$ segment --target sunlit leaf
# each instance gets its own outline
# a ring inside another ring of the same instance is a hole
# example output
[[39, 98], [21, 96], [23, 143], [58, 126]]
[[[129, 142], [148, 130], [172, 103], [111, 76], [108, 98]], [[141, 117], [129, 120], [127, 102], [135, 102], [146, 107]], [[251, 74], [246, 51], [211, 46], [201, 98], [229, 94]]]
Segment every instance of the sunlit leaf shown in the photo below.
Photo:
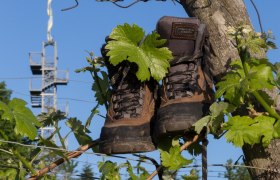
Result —
[[261, 141], [259, 136], [256, 136], [256, 132], [254, 128], [251, 128], [251, 125], [255, 123], [255, 121], [249, 117], [248, 116], [244, 116], [240, 117], [241, 116], [237, 116], [230, 118], [223, 128], [224, 130], [228, 130], [228, 131], [225, 136], [228, 142], [232, 142], [235, 146], [241, 147], [245, 144], [243, 143], [253, 144]]
[[111, 41], [109, 41], [105, 48], [110, 51], [106, 55], [110, 57], [109, 61], [114, 65], [116, 65], [125, 60], [127, 60], [138, 65], [138, 70], [136, 73], [137, 78], [141, 81], [149, 80], [151, 76], [155, 79], [159, 81], [164, 77], [167, 72], [170, 65], [169, 64], [168, 60], [172, 59], [172, 53], [166, 48], [161, 46], [167, 41], [159, 38], [159, 35], [155, 32], [149, 35], [144, 38], [145, 33], [141, 28], [136, 25], [123, 24], [125, 25], [120, 25], [115, 28], [110, 35]]
[[175, 146], [170, 148], [169, 152], [160, 150], [161, 155], [161, 159], [162, 163], [163, 166], [168, 168], [170, 170], [177, 170], [188, 164], [192, 163], [192, 160], [188, 160], [183, 157], [180, 152], [180, 148], [179, 146]]
[[28, 137], [32, 140], [34, 140], [37, 135], [37, 127], [39, 127], [42, 125], [41, 124], [36, 118], [32, 112], [31, 110], [24, 106], [28, 103], [20, 99], [14, 98], [9, 103], [9, 107], [11, 108], [13, 115], [13, 116], [16, 122], [15, 131], [17, 133]]
[[94, 82], [92, 86], [92, 89], [95, 93], [95, 95], [94, 95], [98, 104], [103, 105], [106, 103], [104, 102], [108, 102], [110, 97], [109, 80], [107, 73], [103, 71], [101, 71], [101, 73], [102, 77], [98, 76], [95, 78], [97, 78]]
[[93, 141], [92, 140], [91, 138], [87, 133], [91, 132], [90, 131], [82, 125], [82, 122], [75, 118], [70, 118], [70, 119], [66, 121], [66, 125], [71, 129], [75, 136], [77, 140], [80, 145], [84, 145], [89, 143]]
[[2, 112], [1, 117], [2, 119], [11, 121], [14, 117], [13, 118], [13, 114], [11, 110], [7, 104], [1, 101], [0, 102], [0, 112]]

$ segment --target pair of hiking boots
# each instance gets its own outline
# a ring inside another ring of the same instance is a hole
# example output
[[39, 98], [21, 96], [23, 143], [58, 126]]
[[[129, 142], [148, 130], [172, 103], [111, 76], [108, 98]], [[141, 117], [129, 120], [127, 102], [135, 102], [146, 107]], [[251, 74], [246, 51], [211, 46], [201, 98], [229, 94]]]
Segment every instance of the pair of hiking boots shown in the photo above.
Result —
[[170, 135], [182, 135], [188, 131], [192, 131], [192, 125], [204, 115], [207, 113], [210, 104], [213, 99], [213, 95], [212, 84], [205, 64], [209, 57], [209, 49], [208, 34], [204, 24], [201, 24], [197, 18], [182, 18], [163, 16], [158, 22], [156, 31], [160, 34], [161, 38], [167, 39], [166, 45], [172, 52], [174, 58], [170, 63], [170, 68], [168, 73], [160, 85], [154, 80], [142, 83], [136, 78], [137, 65], [125, 61], [116, 66], [110, 64], [106, 55], [107, 51], [104, 44], [101, 51], [108, 69], [108, 73], [111, 80], [112, 90], [112, 94], [106, 120], [100, 136], [100, 153], [109, 154], [146, 152], [155, 150], [155, 140], [163, 136]]

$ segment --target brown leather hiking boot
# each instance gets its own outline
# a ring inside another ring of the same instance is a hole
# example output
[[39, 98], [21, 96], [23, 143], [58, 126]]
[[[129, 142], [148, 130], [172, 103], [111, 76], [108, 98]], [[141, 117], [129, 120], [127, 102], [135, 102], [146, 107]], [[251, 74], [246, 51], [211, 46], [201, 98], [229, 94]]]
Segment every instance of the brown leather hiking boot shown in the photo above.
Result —
[[204, 24], [200, 24], [200, 21], [196, 18], [185, 18], [169, 17], [165, 16], [159, 20], [157, 27], [157, 31], [161, 36], [162, 38], [167, 39], [166, 46], [172, 51], [174, 58], [171, 62], [171, 66], [167, 75], [163, 81], [161, 89], [161, 98], [160, 107], [157, 114], [157, 118], [155, 128], [155, 136], [183, 134], [185, 132], [190, 130], [193, 124], [208, 112], [209, 106], [213, 99], [212, 83], [206, 71], [205, 60], [207, 59], [206, 55], [209, 51], [208, 45], [205, 50], [205, 48], [208, 42], [208, 35]]
[[155, 108], [154, 91], [156, 82], [152, 80], [146, 83], [141, 83], [137, 78], [135, 74], [138, 65], [127, 62], [123, 62], [116, 66], [110, 64], [106, 55], [107, 51], [104, 44], [101, 50], [103, 56], [107, 67], [112, 87], [112, 94], [104, 126], [101, 131], [100, 140], [101, 142], [99, 147], [101, 153], [110, 154], [144, 152], [156, 150], [152, 141], [150, 129], [151, 125], [150, 124], [154, 115]]

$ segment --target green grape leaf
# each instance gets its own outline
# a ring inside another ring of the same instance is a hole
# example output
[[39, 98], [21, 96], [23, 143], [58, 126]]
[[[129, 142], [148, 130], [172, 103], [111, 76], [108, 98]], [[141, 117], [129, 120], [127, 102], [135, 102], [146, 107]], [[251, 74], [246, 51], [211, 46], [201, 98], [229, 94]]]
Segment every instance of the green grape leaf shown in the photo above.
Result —
[[277, 74], [275, 79], [275, 83], [279, 90], [280, 88], [280, 73], [278, 74]]
[[234, 111], [237, 108], [234, 106], [226, 102], [214, 102], [210, 107], [210, 115], [206, 116], [199, 120], [194, 124], [195, 130], [198, 134], [201, 133], [202, 130], [205, 126], [208, 134], [210, 131], [213, 135], [218, 134], [221, 128], [221, 125], [224, 121], [224, 114], [230, 113]]
[[275, 72], [275, 73], [280, 74], [280, 62], [276, 62], [273, 66], [273, 68]]
[[274, 124], [274, 128], [273, 137], [276, 138], [280, 138], [280, 120], [276, 120], [278, 121]]
[[260, 65], [251, 67], [247, 77], [249, 80], [250, 91], [258, 90], [262, 90], [264, 88], [271, 89], [275, 86], [271, 83], [274, 81], [273, 73], [271, 67], [266, 65], [267, 64], [262, 64]]
[[[108, 102], [110, 97], [109, 83], [109, 79], [107, 73], [103, 71], [101, 71], [102, 78], [99, 76], [95, 77], [98, 78], [94, 82], [92, 86], [92, 89], [95, 93], [94, 97], [95, 95], [96, 100], [100, 105], [104, 105], [106, 101], [107, 102]], [[100, 84], [100, 88], [99, 86]]]
[[75, 136], [77, 140], [80, 145], [84, 145], [92, 141], [91, 137], [87, 134], [85, 133], [90, 133], [90, 131], [86, 128], [83, 126], [81, 121], [75, 118], [70, 118], [66, 121], [66, 125], [71, 129]]
[[142, 47], [143, 51], [147, 53], [147, 57], [150, 61], [148, 65], [152, 77], [158, 81], [163, 79], [165, 76], [170, 65], [168, 60], [172, 59], [172, 53], [166, 47], [162, 47], [161, 46], [167, 41], [163, 39], [159, 40], [160, 35], [155, 32], [151, 33], [153, 34], [148, 35], [145, 39], [143, 43], [140, 47]]
[[132, 180], [138, 180], [139, 179], [137, 175], [134, 174], [133, 169], [133, 168], [129, 162], [129, 161], [126, 162], [127, 166], [127, 171], [131, 179]]
[[198, 142], [194, 142], [196, 143], [193, 143], [186, 149], [191, 155], [196, 156], [200, 155], [202, 152], [202, 145]]
[[256, 129], [256, 135], [259, 135], [261, 138], [262, 143], [264, 146], [268, 146], [273, 138], [274, 132], [274, 125], [275, 119], [271, 117], [262, 115], [255, 118], [254, 119], [257, 123], [254, 124], [250, 127]]
[[227, 123], [224, 124], [223, 129], [228, 131], [225, 136], [228, 142], [232, 142], [235, 146], [240, 147], [241, 147], [245, 144], [244, 143], [252, 144], [256, 143], [260, 141], [260, 137], [256, 135], [257, 130], [255, 129], [257, 128], [253, 128], [250, 126], [256, 122], [248, 116], [241, 116], [243, 117], [237, 116], [233, 116], [235, 117], [230, 118]]
[[199, 180], [199, 178], [198, 171], [195, 169], [191, 169], [190, 174], [188, 175], [181, 175], [181, 178], [184, 180]]
[[195, 127], [195, 131], [199, 134], [200, 134], [204, 127], [208, 127], [208, 125], [211, 120], [211, 116], [209, 115], [207, 116], [205, 116], [196, 122], [193, 126]]
[[271, 117], [262, 115], [261, 115], [259, 116], [258, 116], [253, 119], [247, 116], [235, 116], [233, 117], [225, 124], [224, 129], [228, 131], [225, 137], [230, 142], [237, 146], [242, 147], [244, 143], [250, 144], [251, 145], [262, 142], [263, 146], [267, 146], [269, 145], [271, 140], [277, 136], [277, 122], [275, 125], [275, 119]]
[[37, 127], [41, 127], [41, 124], [34, 115], [31, 110], [24, 106], [28, 103], [20, 99], [14, 98], [9, 102], [9, 106], [11, 109], [16, 123], [14, 131], [18, 134], [20, 134], [28, 137], [32, 140], [34, 140], [37, 135]]
[[238, 73], [234, 72], [230, 72], [217, 84], [217, 88], [216, 95], [215, 93], [216, 98], [220, 98], [223, 94], [224, 96], [224, 98], [228, 100], [231, 103], [235, 105], [238, 105], [242, 103], [243, 101], [243, 97], [245, 93], [244, 90], [246, 90], [245, 87], [247, 87], [246, 83]]
[[[241, 78], [244, 78], [245, 76], [244, 69], [243, 71], [243, 66], [241, 60], [238, 59], [233, 61], [230, 63], [231, 70], [232, 69], [231, 71], [238, 74]], [[245, 64], [247, 67], [248, 69], [249, 67], [248, 63], [245, 63]]]
[[168, 137], [160, 137], [157, 139], [158, 145], [157, 145], [159, 149], [165, 151], [169, 151], [172, 146], [178, 146], [180, 145], [179, 138], [181, 137], [174, 136], [176, 137], [170, 136], [166, 136]]
[[217, 136], [221, 133], [222, 133], [221, 127], [223, 122], [224, 122], [224, 115], [226, 115], [235, 111], [236, 107], [233, 105], [226, 102], [214, 102], [210, 107], [211, 120], [209, 124], [209, 128], [211, 133], [215, 136]]
[[177, 170], [181, 168], [185, 165], [192, 163], [192, 160], [188, 160], [183, 157], [180, 152], [180, 148], [179, 146], [175, 146], [170, 148], [169, 152], [160, 150], [162, 165], [170, 170]]
[[172, 146], [180, 146], [179, 137], [180, 136], [176, 136], [174, 137], [173, 137], [171, 142]]
[[137, 174], [140, 174], [140, 176], [138, 175], [138, 176], [133, 172], [133, 168], [129, 162], [128, 160], [126, 163], [127, 167], [127, 171], [130, 177], [130, 180], [145, 180], [149, 177], [149, 173], [144, 169], [146, 168], [141, 167], [137, 166], [139, 167], [135, 167], [142, 171], [141, 173], [138, 172]]
[[109, 60], [114, 66], [120, 63], [125, 60], [127, 60], [138, 65], [138, 70], [136, 73], [137, 78], [141, 81], [149, 80], [151, 76], [155, 79], [159, 81], [165, 76], [168, 71], [169, 65], [170, 67], [168, 60], [172, 59], [172, 53], [166, 47], [162, 47], [167, 40], [159, 39], [159, 35], [155, 32], [149, 35], [142, 41], [145, 34], [143, 30], [135, 24], [131, 26], [127, 24], [117, 26], [111, 33], [109, 37], [114, 40], [109, 41], [105, 48], [110, 51], [106, 55], [110, 57]]
[[275, 81], [276, 85], [278, 88], [279, 90], [280, 88], [280, 62], [278, 62], [273, 65], [273, 69], [276, 74]]
[[98, 164], [99, 172], [102, 173], [101, 179], [105, 180], [109, 179], [120, 180], [119, 167], [118, 168], [117, 163], [114, 163], [110, 161], [104, 161], [106, 162], [101, 162]]
[[211, 116], [213, 117], [217, 117], [226, 113], [230, 113], [234, 111], [236, 108], [235, 106], [226, 102], [214, 102], [210, 107]]
[[99, 113], [98, 106], [99, 108], [99, 104], [97, 104], [91, 111], [91, 113], [87, 120], [85, 124], [85, 128], [88, 128], [90, 126], [92, 119], [95, 115]]
[[159, 139], [157, 139], [158, 144], [158, 148], [161, 150], [165, 151], [169, 151], [169, 150], [172, 146], [172, 144], [173, 138], [169, 136], [165, 137], [159, 137]]
[[60, 120], [64, 120], [66, 118], [65, 113], [58, 110], [59, 111], [54, 111], [47, 113], [41, 113], [38, 117], [39, 121], [43, 124], [44, 127], [49, 126], [53, 126], [56, 122], [57, 124]]
[[1, 117], [2, 119], [11, 121], [14, 117], [13, 118], [13, 114], [11, 110], [7, 104], [1, 101], [0, 102], [0, 111], [2, 111]]

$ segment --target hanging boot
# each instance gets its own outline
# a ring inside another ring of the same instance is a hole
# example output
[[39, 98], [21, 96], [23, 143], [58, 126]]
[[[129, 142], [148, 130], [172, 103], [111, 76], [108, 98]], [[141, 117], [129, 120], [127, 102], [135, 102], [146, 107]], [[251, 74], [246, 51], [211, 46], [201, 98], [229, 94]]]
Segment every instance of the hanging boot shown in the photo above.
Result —
[[[213, 95], [212, 84], [206, 69], [205, 62], [208, 57], [209, 51], [208, 42], [208, 38], [207, 31], [204, 24], [201, 24], [197, 18], [185, 18], [169, 17], [165, 16], [159, 20], [157, 27], [157, 31], [163, 39], [167, 39], [166, 46], [172, 51], [174, 59], [171, 62], [171, 66], [167, 75], [163, 81], [161, 89], [161, 98], [160, 107], [157, 114], [157, 118], [155, 128], [155, 136], [158, 137], [165, 135], [182, 135], [184, 132], [192, 130], [192, 125], [201, 118], [208, 112], [209, 106], [213, 100]], [[208, 50], [206, 53], [205, 48]]]
[[157, 82], [152, 80], [142, 84], [137, 78], [135, 74], [138, 65], [125, 61], [116, 66], [109, 63], [109, 57], [105, 56], [109, 50], [105, 50], [105, 45], [101, 48], [101, 52], [107, 66], [109, 77], [111, 81], [112, 91], [111, 99], [109, 103], [109, 107], [104, 126], [101, 131], [100, 140], [101, 142], [99, 147], [101, 153], [110, 154], [129, 153], [146, 152], [155, 150], [151, 137], [150, 124], [154, 116], [155, 107], [154, 90]]

